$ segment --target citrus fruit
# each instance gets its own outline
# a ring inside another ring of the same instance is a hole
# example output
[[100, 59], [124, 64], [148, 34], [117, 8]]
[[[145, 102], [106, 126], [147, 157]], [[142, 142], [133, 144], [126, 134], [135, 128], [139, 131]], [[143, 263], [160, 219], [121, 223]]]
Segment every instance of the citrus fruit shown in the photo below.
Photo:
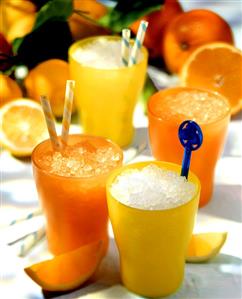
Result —
[[66, 82], [69, 78], [69, 66], [67, 62], [59, 59], [51, 59], [40, 63], [34, 68], [30, 71], [25, 79], [24, 83], [26, 88], [28, 97], [35, 100], [39, 102], [41, 95], [46, 95], [50, 101], [53, 112], [57, 117], [62, 116], [63, 112], [65, 95]]
[[6, 34], [13, 24], [27, 15], [30, 15], [36, 12], [36, 6], [31, 1], [27, 0], [1, 0], [0, 3], [0, 15], [3, 16], [1, 26], [1, 31]]
[[48, 137], [47, 132], [44, 116], [42, 109], [40, 105], [34, 101], [27, 99], [20, 99], [14, 100], [2, 106], [0, 110], [0, 143], [14, 155], [17, 156], [27, 156], [31, 154], [34, 147], [40, 142]]
[[7, 102], [16, 98], [20, 98], [22, 97], [22, 93], [21, 89], [17, 83], [17, 82], [12, 79], [9, 77], [3, 74], [0, 74], [0, 107]]
[[52, 291], [65, 291], [70, 290], [79, 286], [92, 276], [96, 270], [102, 258], [102, 241], [92, 243], [88, 244], [77, 249], [54, 257], [55, 258], [38, 263], [24, 269], [25, 271], [30, 277], [32, 279], [45, 290]]
[[31, 32], [34, 26], [36, 16], [33, 12], [33, 14], [27, 14], [20, 19], [13, 23], [11, 27], [9, 29], [6, 36], [8, 41], [11, 42], [16, 38], [18, 38], [22, 37]]
[[219, 232], [217, 233], [205, 233], [195, 234], [193, 235], [189, 244], [189, 247], [186, 254], [186, 261], [189, 262], [193, 263], [204, 262], [209, 260], [217, 255], [224, 244], [226, 240], [227, 236], [227, 232]]
[[103, 28], [96, 24], [95, 25], [95, 20], [97, 20], [106, 14], [107, 10], [107, 7], [95, 0], [88, 0], [82, 1], [78, 0], [74, 0], [73, 3], [74, 10], [79, 11], [82, 15], [75, 12], [69, 17], [68, 21], [70, 30], [72, 34], [73, 39], [76, 40], [82, 39], [82, 38], [91, 36], [104, 34], [107, 33], [107, 30]]
[[134, 22], [130, 27], [133, 33], [137, 35], [138, 30], [141, 20], [145, 20], [149, 22], [149, 25], [146, 31], [144, 42], [144, 46], [148, 49], [151, 57], [157, 57], [162, 56], [160, 49], [160, 43], [162, 42], [165, 28], [172, 19], [183, 11], [181, 6], [177, 0], [165, 0], [163, 5], [161, 6], [160, 10], [155, 11], [149, 14]]
[[186, 60], [193, 51], [198, 47], [205, 44], [217, 41], [225, 42], [233, 44], [233, 36], [229, 24], [225, 20], [215, 13], [211, 11], [202, 9], [194, 10], [186, 12], [180, 14], [173, 19], [167, 27], [165, 32], [162, 46], [163, 50], [164, 60], [168, 69], [174, 73], [178, 73]]
[[192, 53], [184, 65], [181, 72], [181, 77], [182, 85], [190, 87], [203, 88], [217, 92], [226, 97], [230, 103], [231, 107], [231, 113], [234, 114], [240, 110], [242, 106], [242, 90], [241, 86], [242, 82], [242, 52], [229, 44], [223, 43], [211, 43], [200, 47]]

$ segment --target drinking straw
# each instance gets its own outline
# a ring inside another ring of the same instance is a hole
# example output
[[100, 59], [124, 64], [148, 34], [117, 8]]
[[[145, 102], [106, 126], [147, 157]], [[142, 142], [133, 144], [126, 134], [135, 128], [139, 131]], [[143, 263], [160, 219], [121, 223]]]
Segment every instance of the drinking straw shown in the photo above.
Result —
[[71, 121], [72, 107], [73, 103], [74, 93], [75, 81], [73, 80], [67, 80], [66, 84], [65, 99], [63, 116], [62, 127], [62, 132], [61, 136], [62, 146], [64, 146], [67, 144], [69, 132], [69, 129]]
[[33, 248], [45, 235], [45, 228], [43, 225], [41, 228], [36, 231], [29, 234], [20, 240], [15, 243], [17, 244], [12, 245], [16, 251], [16, 253], [17, 255], [22, 257], [26, 255], [32, 247]]
[[191, 152], [195, 150], [199, 149], [202, 144], [203, 140], [203, 136], [202, 131], [199, 125], [195, 122], [191, 120], [185, 120], [179, 127], [179, 132], [178, 130], [179, 139], [181, 143], [185, 150], [184, 151], [183, 159], [182, 163], [181, 176], [185, 176], [187, 180], [189, 171], [191, 156]]
[[40, 98], [41, 103], [44, 113], [48, 130], [49, 134], [53, 149], [58, 151], [59, 149], [60, 151], [61, 146], [58, 139], [55, 127], [55, 120], [52, 111], [49, 101], [46, 96], [42, 95]]
[[122, 32], [122, 42], [121, 47], [122, 61], [125, 66], [128, 66], [130, 53], [130, 37], [131, 33], [129, 29], [123, 29]]
[[131, 66], [137, 63], [138, 54], [142, 46], [144, 39], [146, 30], [148, 26], [148, 22], [142, 20], [139, 26], [138, 31], [134, 44], [132, 48], [131, 54], [129, 62], [129, 66]]
[[29, 213], [26, 215], [16, 219], [12, 220], [9, 224], [9, 226], [12, 226], [13, 225], [21, 222], [24, 221], [31, 219], [36, 216], [38, 216], [42, 214], [42, 210], [40, 209], [36, 209], [38, 210], [34, 210], [34, 211]]

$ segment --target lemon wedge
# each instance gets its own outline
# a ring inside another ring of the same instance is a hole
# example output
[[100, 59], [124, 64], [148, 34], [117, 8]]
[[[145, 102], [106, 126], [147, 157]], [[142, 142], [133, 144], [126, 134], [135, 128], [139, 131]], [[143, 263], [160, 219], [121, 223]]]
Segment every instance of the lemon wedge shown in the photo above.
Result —
[[210, 233], [204, 233], [196, 234], [192, 235], [192, 236], [186, 255], [186, 262], [193, 263], [198, 263], [207, 261], [214, 257], [218, 254], [225, 242], [227, 238], [227, 233], [225, 232], [214, 232]]

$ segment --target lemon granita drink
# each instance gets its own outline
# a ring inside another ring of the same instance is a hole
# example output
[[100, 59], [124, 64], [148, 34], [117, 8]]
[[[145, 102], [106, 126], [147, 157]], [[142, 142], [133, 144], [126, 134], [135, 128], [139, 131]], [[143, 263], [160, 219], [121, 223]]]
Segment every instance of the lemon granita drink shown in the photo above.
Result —
[[80, 117], [81, 122], [84, 132], [94, 135], [103, 136], [112, 140], [121, 146], [126, 146], [131, 142], [134, 130], [133, 125], [133, 115], [138, 97], [143, 87], [145, 79], [147, 66], [147, 51], [143, 46], [137, 58], [137, 63], [131, 66], [124, 66], [121, 53], [121, 38], [112, 36], [100, 36], [89, 38], [79, 41], [72, 45], [69, 51], [69, 56], [71, 76], [76, 82], [75, 101]]
[[132, 291], [142, 296], [153, 297], [166, 296], [176, 291], [182, 283], [184, 273], [185, 255], [193, 230], [194, 220], [198, 205], [200, 190], [200, 183], [197, 177], [193, 173], [189, 172], [188, 180], [184, 177], [179, 176], [181, 166], [166, 162], [142, 162], [128, 165], [118, 169], [113, 172], [108, 179], [107, 184], [108, 209], [120, 257], [121, 273], [122, 280], [125, 286]]
[[108, 242], [107, 226], [108, 218], [105, 189], [106, 179], [110, 172], [122, 164], [122, 151], [117, 145], [103, 138], [84, 135], [70, 135], [68, 139], [68, 144], [61, 152], [52, 150], [51, 141], [47, 140], [37, 146], [33, 152], [32, 159], [34, 175], [38, 193], [47, 221], [47, 236], [49, 248], [53, 254], [60, 254], [74, 249], [82, 245], [93, 242], [97, 240], [103, 240], [104, 248], [104, 252], [107, 248]]
[[192, 120], [198, 123], [202, 130], [204, 139], [203, 145], [199, 151], [194, 152], [191, 164], [191, 170], [198, 175], [202, 185], [200, 202], [200, 206], [207, 204], [212, 196], [215, 167], [222, 151], [230, 118], [230, 107], [227, 100], [220, 94], [205, 90], [192, 88], [178, 87], [164, 90], [154, 94], [150, 99], [148, 105], [149, 131], [150, 140], [152, 152], [154, 156], [157, 160], [163, 160], [176, 163], [180, 163], [183, 155], [183, 148], [180, 143], [177, 134], [180, 123], [186, 120]]

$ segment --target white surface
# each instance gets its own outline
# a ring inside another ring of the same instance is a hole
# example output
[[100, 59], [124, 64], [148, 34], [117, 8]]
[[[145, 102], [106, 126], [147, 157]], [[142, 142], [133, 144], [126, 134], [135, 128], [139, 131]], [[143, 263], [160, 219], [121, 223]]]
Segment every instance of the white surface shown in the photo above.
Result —
[[[209, 263], [201, 264], [187, 264], [184, 282], [179, 292], [168, 298], [203, 299], [242, 299], [242, 244], [241, 240], [242, 232], [242, 179], [242, 125], [241, 114], [230, 122], [228, 135], [223, 155], [219, 161], [216, 170], [215, 188], [212, 200], [207, 206], [199, 210], [195, 230], [196, 232], [213, 231], [228, 231], [228, 238], [220, 254]], [[15, 228], [18, 230], [3, 228], [15, 218], [31, 211], [38, 206], [38, 202], [32, 175], [30, 162], [18, 160], [10, 156], [7, 152], [3, 151], [0, 155], [1, 165], [1, 178], [0, 241], [0, 254], [1, 258], [0, 271], [1, 275], [0, 288], [1, 298], [36, 299], [43, 298], [43, 294], [39, 286], [34, 283], [23, 271], [24, 266], [45, 259], [50, 256], [46, 248], [46, 240], [41, 242], [24, 258], [17, 258], [10, 248], [6, 249], [6, 242], [19, 236], [35, 230], [43, 224], [43, 218], [32, 219], [26, 224], [20, 224]], [[74, 292], [60, 296], [61, 299], [74, 298], [94, 299], [108, 298], [112, 299], [121, 298], [134, 299], [139, 297], [128, 292], [125, 288], [120, 287], [120, 282], [117, 250], [111, 233], [109, 253], [103, 261], [96, 277], [96, 281], [88, 284]], [[135, 121], [137, 127], [134, 146], [148, 144], [147, 119], [142, 115], [139, 107], [136, 112]], [[152, 159], [148, 145], [146, 149], [132, 161], [148, 160]], [[129, 155], [135, 154], [135, 149], [131, 147], [125, 151], [125, 158], [130, 159]], [[55, 297], [61, 294], [44, 294], [48, 297]], [[107, 290], [110, 286], [116, 286], [110, 290]], [[76, 128], [72, 128], [76, 133]], [[100, 293], [102, 289], [106, 291]], [[100, 292], [94, 295], [96, 291]]]

